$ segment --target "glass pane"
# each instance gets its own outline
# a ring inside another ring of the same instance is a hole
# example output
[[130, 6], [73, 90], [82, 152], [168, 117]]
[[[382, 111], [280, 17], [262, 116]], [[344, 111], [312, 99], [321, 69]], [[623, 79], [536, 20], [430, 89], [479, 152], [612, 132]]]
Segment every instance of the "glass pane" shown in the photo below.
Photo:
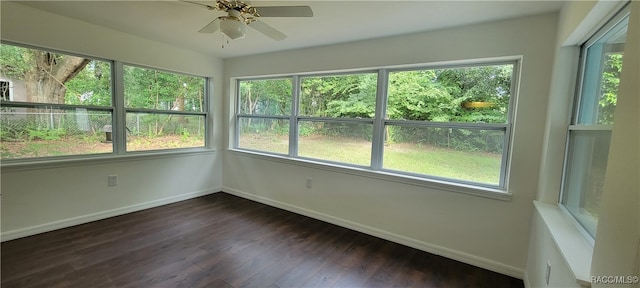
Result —
[[57, 104], [103, 106], [111, 106], [112, 101], [111, 84], [111, 63], [91, 59], [14, 46], [0, 43], [0, 88], [2, 101], [6, 101]]
[[299, 114], [303, 116], [328, 117], [335, 118], [373, 118], [375, 114], [375, 107], [377, 84], [377, 74], [372, 73], [361, 74], [315, 77], [305, 77], [301, 79], [300, 110]]
[[625, 19], [597, 41], [588, 47], [586, 53], [586, 57], [580, 102], [580, 106], [578, 111], [577, 124], [612, 124], [615, 109], [617, 101], [617, 95], [622, 65], [624, 45], [626, 40], [626, 36], [628, 19]]
[[595, 236], [601, 197], [603, 191], [604, 181], [607, 164], [611, 131], [570, 131], [569, 147], [568, 154], [563, 191], [562, 203], [576, 218], [592, 236]]
[[186, 111], [203, 112], [205, 103], [205, 79], [201, 77], [190, 76], [131, 66], [124, 66], [124, 81], [125, 107], [130, 108], [161, 110]]
[[386, 114], [388, 119], [412, 120], [442, 122], [466, 122], [507, 123], [513, 71], [514, 65], [499, 65], [472, 67], [392, 72], [389, 76], [388, 100]]
[[388, 125], [386, 129], [386, 136], [384, 149], [383, 168], [388, 169], [460, 180], [495, 185], [499, 185], [500, 181], [503, 147], [505, 131], [425, 127], [404, 127]]
[[205, 116], [199, 115], [151, 114], [153, 113], [127, 113], [126, 117], [127, 135], [126, 151], [138, 151], [182, 148], [205, 147]]
[[289, 119], [275, 119], [253, 118], [239, 118], [240, 131], [238, 148], [242, 148], [261, 151], [283, 154], [289, 154]]
[[94, 111], [83, 109], [74, 109], [44, 108], [40, 109], [11, 107], [2, 107], [0, 115], [0, 150], [2, 159], [13, 159], [37, 157], [107, 153], [113, 153], [113, 144], [109, 141], [104, 129], [112, 126], [112, 116], [110, 112]]
[[298, 151], [299, 156], [365, 166], [370, 166], [372, 143], [372, 124], [320, 122], [301, 121], [299, 124]]
[[240, 81], [239, 86], [240, 91], [239, 100], [239, 110], [241, 114], [270, 115], [290, 115], [292, 96], [292, 80], [288, 78], [286, 79], [252, 80], [248, 81]]

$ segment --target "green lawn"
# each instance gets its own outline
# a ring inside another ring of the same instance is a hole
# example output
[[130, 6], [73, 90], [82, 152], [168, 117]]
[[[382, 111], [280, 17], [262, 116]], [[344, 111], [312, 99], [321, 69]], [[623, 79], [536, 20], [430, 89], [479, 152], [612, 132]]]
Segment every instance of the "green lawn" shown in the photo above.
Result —
[[[501, 162], [501, 155], [492, 153], [463, 151], [437, 147], [415, 143], [393, 143], [385, 145], [383, 164], [385, 169], [395, 170], [470, 181], [497, 185], [499, 181]], [[320, 159], [366, 166], [370, 165], [371, 142], [352, 138], [312, 135], [314, 136], [300, 136], [299, 141], [299, 156]], [[240, 140], [240, 147], [284, 154], [288, 154], [288, 137], [284, 135], [260, 134], [243, 134]]]
[[[462, 151], [437, 147], [415, 143], [393, 143], [385, 145], [383, 163], [385, 169], [395, 170], [497, 185], [499, 182], [501, 155], [490, 153]], [[0, 150], [3, 159], [65, 155], [103, 153], [108, 153], [112, 151], [112, 144], [103, 142], [101, 137], [68, 137], [57, 140], [43, 141], [0, 142]], [[342, 137], [331, 137], [316, 134], [311, 136], [300, 136], [299, 141], [299, 156], [365, 166], [370, 166], [371, 142], [359, 139]], [[202, 147], [204, 143], [202, 137], [183, 137], [176, 135], [168, 135], [157, 137], [131, 137], [127, 145], [128, 151], [133, 151], [174, 148], [195, 147]], [[251, 133], [242, 135], [240, 139], [240, 147], [283, 154], [288, 154], [288, 137], [284, 135]]]
[[[109, 153], [113, 152], [113, 143], [104, 141], [105, 135], [77, 135], [73, 136], [60, 137], [59, 139], [41, 140], [5, 141], [0, 141], [0, 157], [3, 159], [12, 159], [53, 156], [74, 155]], [[127, 143], [127, 151], [139, 151], [196, 147], [204, 147], [204, 137], [198, 136], [163, 135], [161, 136], [129, 136]]]

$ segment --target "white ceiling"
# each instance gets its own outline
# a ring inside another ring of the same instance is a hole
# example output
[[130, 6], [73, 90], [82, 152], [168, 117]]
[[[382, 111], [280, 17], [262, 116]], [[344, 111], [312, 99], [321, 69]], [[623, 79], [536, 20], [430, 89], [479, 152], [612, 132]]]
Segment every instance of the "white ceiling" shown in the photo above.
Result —
[[[324, 45], [425, 31], [556, 11], [562, 7], [563, 1], [385, 1], [246, 1], [254, 6], [310, 6], [314, 13], [314, 18], [261, 18], [265, 22], [289, 36], [285, 40], [275, 41], [249, 28], [245, 39], [233, 40], [222, 48], [223, 39], [219, 31], [213, 34], [198, 33], [198, 30], [225, 12], [211, 11], [197, 5], [174, 1], [37, 1], [19, 2], [37, 8], [176, 46], [194, 50], [221, 58], [227, 58], [269, 52]], [[214, 1], [197, 1], [211, 5]]]

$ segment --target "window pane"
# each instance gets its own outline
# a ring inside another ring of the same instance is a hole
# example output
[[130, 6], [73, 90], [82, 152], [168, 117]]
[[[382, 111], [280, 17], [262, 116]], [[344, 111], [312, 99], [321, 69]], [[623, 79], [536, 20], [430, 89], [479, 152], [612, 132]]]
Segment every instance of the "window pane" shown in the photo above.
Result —
[[305, 77], [301, 79], [300, 107], [299, 114], [303, 116], [328, 117], [335, 118], [373, 118], [375, 114], [375, 107], [377, 84], [377, 74], [373, 73], [361, 74], [315, 77]]
[[239, 86], [240, 91], [239, 102], [239, 110], [241, 114], [264, 115], [290, 115], [292, 96], [292, 83], [291, 79], [270, 79], [268, 80], [254, 80], [240, 81]]
[[105, 106], [111, 106], [112, 101], [111, 84], [111, 66], [109, 62], [95, 60], [34, 49], [19, 47], [0, 43], [0, 80], [2, 91], [2, 100], [7, 101], [54, 104]]
[[627, 34], [627, 20], [624, 20], [601, 38], [587, 48], [587, 52], [584, 74], [584, 78], [582, 84], [582, 94], [580, 100], [580, 107], [577, 124], [612, 124], [618, 96], [618, 85], [620, 82], [620, 72], [622, 69], [622, 56]]
[[563, 196], [562, 203], [576, 218], [592, 236], [595, 236], [597, 220], [601, 197], [603, 191], [604, 181], [608, 157], [609, 146], [611, 131], [570, 131], [569, 146], [563, 191]]
[[112, 126], [112, 117], [111, 112], [93, 111], [85, 109], [34, 108], [3, 107], [0, 116], [0, 133], [1, 138], [0, 147], [2, 159], [13, 159], [39, 157], [107, 153], [113, 152], [113, 146], [106, 137], [105, 128]]
[[467, 181], [495, 185], [499, 185], [500, 181], [503, 147], [505, 132], [500, 130], [461, 129], [456, 128], [416, 127], [405, 127], [389, 125], [386, 128], [386, 142], [384, 148], [383, 167], [387, 169]]
[[580, 102], [577, 120], [577, 124], [612, 124], [617, 98], [618, 88], [622, 66], [624, 44], [626, 40], [626, 35], [628, 19], [627, 18], [613, 28], [597, 41], [588, 47], [586, 51], [586, 57]]
[[130, 66], [124, 66], [124, 81], [125, 107], [130, 108], [163, 110], [203, 112], [205, 103], [205, 78], [171, 73], [161, 71]]
[[372, 137], [372, 124], [321, 122], [302, 121], [299, 123], [298, 152], [299, 156], [365, 166], [369, 166], [371, 161]]
[[153, 113], [127, 113], [126, 117], [127, 133], [127, 138], [126, 151], [137, 151], [167, 149], [201, 147], [205, 147], [205, 116], [201, 115], [151, 114]]
[[498, 65], [474, 67], [403, 71], [389, 73], [389, 82], [387, 108], [386, 114], [388, 119], [414, 120], [440, 122], [468, 122], [507, 123], [509, 103], [514, 65]]
[[289, 154], [289, 119], [275, 119], [253, 118], [244, 117], [239, 119], [240, 131], [238, 147], [247, 149], [284, 154]]
[[595, 237], [599, 210], [606, 172], [611, 131], [600, 128], [611, 126], [614, 120], [620, 74], [623, 63], [623, 55], [628, 23], [628, 11], [621, 11], [581, 48], [584, 61], [580, 77], [581, 88], [578, 95], [572, 124], [569, 128], [569, 135], [563, 176], [561, 205], [565, 207], [591, 236]]

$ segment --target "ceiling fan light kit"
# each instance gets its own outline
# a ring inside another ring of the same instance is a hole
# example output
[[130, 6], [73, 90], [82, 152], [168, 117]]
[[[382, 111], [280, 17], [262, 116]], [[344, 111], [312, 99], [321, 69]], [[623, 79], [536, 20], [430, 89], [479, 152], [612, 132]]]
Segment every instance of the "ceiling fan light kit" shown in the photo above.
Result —
[[247, 27], [248, 26], [274, 40], [279, 41], [285, 39], [286, 35], [260, 20], [261, 17], [313, 17], [313, 12], [309, 6], [278, 6], [254, 7], [241, 1], [236, 0], [232, 1], [222, 0], [217, 0], [214, 6], [192, 1], [180, 0], [183, 2], [203, 6], [210, 10], [227, 12], [227, 16], [222, 16], [218, 17], [198, 31], [204, 33], [213, 33], [219, 29], [224, 35], [233, 40], [245, 38]]
[[240, 19], [233, 17], [227, 17], [220, 22], [220, 28], [221, 32], [229, 38], [233, 40], [245, 38], [246, 34], [246, 26]]

